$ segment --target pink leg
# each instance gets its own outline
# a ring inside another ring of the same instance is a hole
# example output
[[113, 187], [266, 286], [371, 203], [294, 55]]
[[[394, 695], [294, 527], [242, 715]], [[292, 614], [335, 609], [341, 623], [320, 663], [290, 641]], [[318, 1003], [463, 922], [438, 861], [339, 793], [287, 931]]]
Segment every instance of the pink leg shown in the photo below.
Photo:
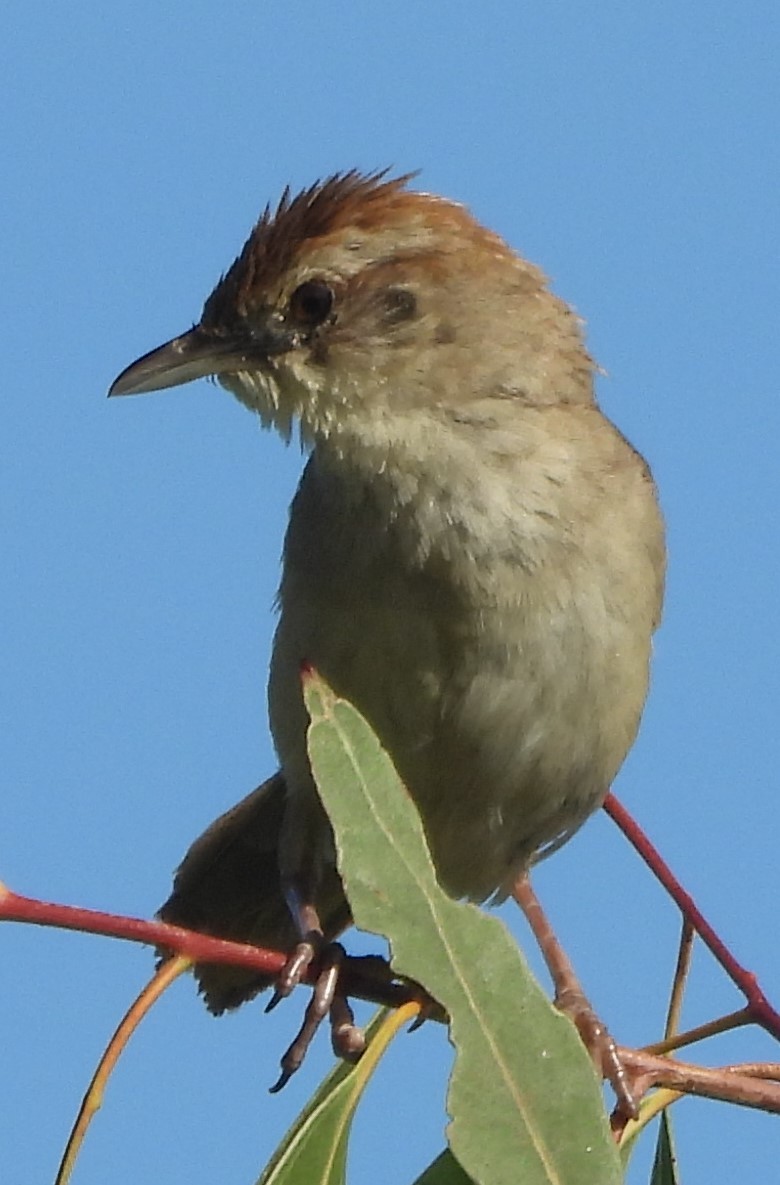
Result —
[[588, 1001], [568, 957], [559, 942], [530, 883], [529, 874], [523, 873], [514, 883], [510, 891], [513, 898], [522, 910], [536, 939], [553, 981], [555, 989], [555, 1005], [574, 1022], [599, 1072], [613, 1086], [620, 1111], [635, 1119], [638, 1114], [638, 1107], [627, 1072], [619, 1056], [616, 1044]]

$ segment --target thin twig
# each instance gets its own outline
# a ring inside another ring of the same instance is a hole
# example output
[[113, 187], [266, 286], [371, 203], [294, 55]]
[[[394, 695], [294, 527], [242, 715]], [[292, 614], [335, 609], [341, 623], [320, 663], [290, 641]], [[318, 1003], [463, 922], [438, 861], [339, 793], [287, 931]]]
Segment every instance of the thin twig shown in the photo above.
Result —
[[[0, 922], [9, 921], [70, 930], [126, 940], [155, 947], [162, 951], [187, 957], [194, 963], [216, 963], [253, 969], [271, 977], [277, 976], [287, 961], [287, 953], [217, 938], [167, 924], [39, 900], [17, 894], [0, 882]], [[369, 958], [347, 958], [342, 985], [346, 994], [395, 1009], [411, 1002], [422, 1003], [426, 1018], [446, 1022], [446, 1015], [416, 985], [396, 980], [387, 972], [385, 961]], [[304, 983], [314, 984], [320, 968], [315, 960], [302, 979]]]
[[664, 1032], [667, 1039], [673, 1038], [678, 1031], [683, 999], [691, 964], [695, 932], [689, 919], [683, 915], [678, 955], [673, 980]]
[[662, 1055], [720, 1034], [754, 1023], [754, 1019], [748, 1008], [744, 1008], [685, 1031], [671, 1036], [661, 1041], [649, 1044], [643, 1047], [646, 1052], [658, 1055]]
[[[623, 1063], [632, 1070], [644, 1090], [656, 1086], [780, 1114], [780, 1084], [771, 1073], [768, 1080], [753, 1072], [761, 1066], [749, 1066], [751, 1073], [745, 1073], [745, 1066], [728, 1066], [720, 1068], [707, 1068], [621, 1046], [618, 1051]], [[772, 1066], [772, 1072], [778, 1067]]]
[[618, 826], [678, 906], [693, 928], [731, 979], [746, 997], [751, 1018], [780, 1041], [780, 1015], [771, 1005], [761, 989], [755, 975], [740, 964], [707, 921], [653, 844], [622, 804], [610, 792], [604, 803], [604, 809]]

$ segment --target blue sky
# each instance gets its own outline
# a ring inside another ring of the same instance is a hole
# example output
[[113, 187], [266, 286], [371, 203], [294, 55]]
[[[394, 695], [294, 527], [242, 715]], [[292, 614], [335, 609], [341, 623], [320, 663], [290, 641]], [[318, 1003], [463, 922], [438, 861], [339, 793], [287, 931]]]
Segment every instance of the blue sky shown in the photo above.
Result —
[[[394, 3], [91, 3], [7, 5], [0, 40], [3, 382], [0, 477], [2, 576], [0, 877], [22, 893], [149, 916], [167, 893], [171, 871], [198, 830], [273, 769], [264, 688], [281, 534], [302, 458], [261, 429], [229, 395], [205, 383], [148, 397], [107, 402], [107, 384], [130, 360], [190, 325], [267, 199], [342, 167], [422, 169], [421, 185], [463, 201], [552, 277], [555, 288], [587, 319], [589, 346], [607, 373], [598, 385], [603, 406], [652, 463], [669, 523], [670, 578], [644, 729], [616, 785], [708, 915], [777, 1003], [780, 997], [777, 933], [780, 644], [778, 530], [778, 83], [780, 13], [775, 3], [537, 4]], [[119, 1066], [74, 1181], [250, 1182], [330, 1061], [325, 1039], [282, 1096], [267, 1096], [298, 1002], [264, 1019], [255, 1007], [217, 1023], [204, 1013], [187, 981], [158, 1007]], [[92, 1065], [116, 1020], [151, 968], [147, 952], [92, 937], [5, 927], [0, 958], [0, 1156], [6, 1181], [49, 1181]], [[678, 919], [607, 820], [599, 817], [540, 871], [536, 883], [594, 1001], [620, 1040], [638, 1044], [659, 1034]], [[409, 1181], [440, 1148], [448, 1045], [432, 1026], [397, 1043], [370, 1094], [353, 1145], [354, 1180]], [[772, 1180], [780, 1153], [778, 1120], [689, 1100], [675, 1110], [686, 1185]], [[700, 952], [685, 1017], [690, 1024], [739, 1006], [740, 999]], [[769, 1040], [747, 1031], [712, 1048], [710, 1062], [778, 1057]], [[506, 916], [530, 952], [530, 942], [510, 911]], [[646, 1158], [639, 1157], [633, 1181], [647, 1178]]]

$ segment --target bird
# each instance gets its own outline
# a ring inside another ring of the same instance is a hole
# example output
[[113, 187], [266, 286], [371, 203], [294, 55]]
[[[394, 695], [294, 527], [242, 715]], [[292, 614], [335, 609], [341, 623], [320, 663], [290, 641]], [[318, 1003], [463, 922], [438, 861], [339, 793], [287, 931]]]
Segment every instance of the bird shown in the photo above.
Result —
[[[390, 756], [420, 814], [440, 884], [454, 898], [489, 904], [502, 900], [532, 865], [564, 844], [602, 803], [636, 736], [648, 689], [653, 634], [662, 614], [666, 548], [657, 490], [647, 462], [599, 407], [581, 320], [540, 271], [459, 203], [412, 187], [414, 176], [352, 170], [329, 176], [265, 209], [236, 259], [208, 297], [197, 325], [126, 367], [109, 389], [112, 396], [148, 392], [211, 376], [287, 442], [297, 432], [308, 456], [287, 524], [268, 692], [270, 725], [280, 769], [195, 841], [178, 870], [162, 919], [285, 951], [313, 932], [329, 942], [352, 917], [336, 868], [335, 842], [310, 771], [300, 673], [307, 663], [365, 716]], [[196, 969], [207, 1006], [216, 1013], [235, 1007], [269, 984], [267, 978], [244, 969], [203, 965]]]

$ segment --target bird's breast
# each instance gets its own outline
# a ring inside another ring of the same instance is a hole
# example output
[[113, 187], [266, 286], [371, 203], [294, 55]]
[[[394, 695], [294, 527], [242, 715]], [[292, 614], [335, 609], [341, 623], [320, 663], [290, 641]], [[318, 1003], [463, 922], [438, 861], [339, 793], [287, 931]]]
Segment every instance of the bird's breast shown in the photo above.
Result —
[[597, 556], [587, 556], [588, 529], [575, 530], [553, 512], [537, 517], [505, 483], [453, 485], [438, 497], [394, 502], [369, 483], [360, 486], [319, 470], [312, 459], [292, 506], [269, 691], [272, 729], [289, 786], [310, 789], [299, 673], [302, 661], [313, 664], [338, 693], [353, 702], [372, 724], [420, 808], [442, 881], [453, 894], [485, 899], [540, 848], [577, 827], [605, 793], [633, 739], [645, 697], [651, 630], [649, 596], [637, 604], [629, 588], [620, 594], [621, 569], [636, 557], [622, 555], [605, 565], [603, 539]]

